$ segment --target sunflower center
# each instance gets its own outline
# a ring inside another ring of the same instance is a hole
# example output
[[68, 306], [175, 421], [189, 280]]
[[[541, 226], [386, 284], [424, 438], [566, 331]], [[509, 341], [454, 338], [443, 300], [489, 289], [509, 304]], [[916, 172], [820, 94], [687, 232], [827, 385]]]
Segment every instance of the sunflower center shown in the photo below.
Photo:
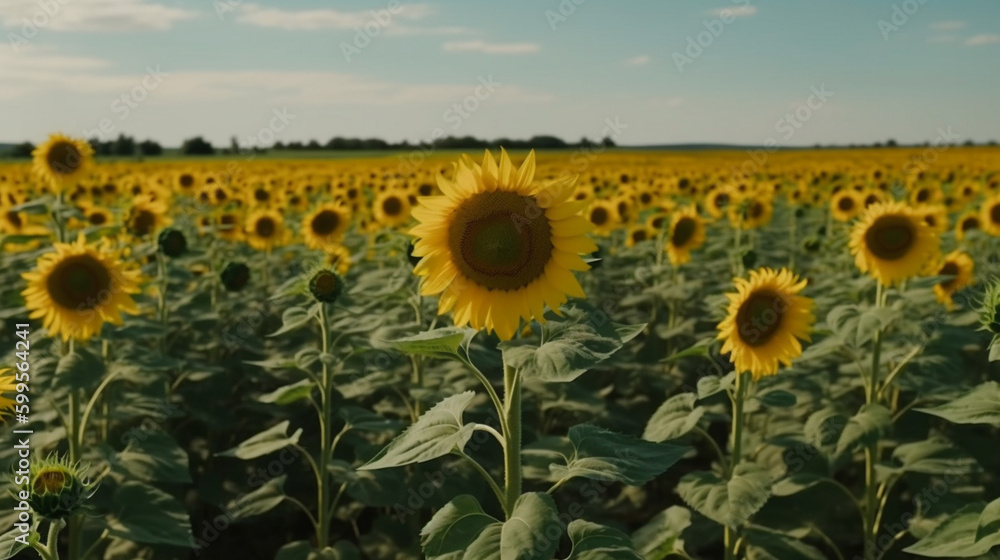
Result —
[[696, 221], [689, 217], [684, 217], [679, 219], [674, 228], [670, 240], [671, 244], [676, 247], [683, 247], [695, 234], [697, 227]]
[[311, 222], [311, 230], [317, 235], [323, 236], [328, 235], [337, 230], [341, 222], [339, 214], [331, 210], [323, 210], [314, 217]]
[[401, 200], [396, 197], [390, 197], [383, 201], [382, 208], [385, 214], [389, 216], [396, 216], [400, 214], [403, 208]]
[[532, 197], [522, 196], [513, 192], [497, 191], [473, 195], [455, 210], [449, 229], [449, 248], [458, 267], [466, 276], [480, 285], [492, 290], [515, 290], [525, 287], [543, 274], [553, 252], [552, 233], [548, 219]]
[[991, 207], [990, 212], [990, 219], [992, 223], [996, 224], [1000, 224], [1000, 204], [996, 204]]
[[959, 271], [958, 265], [954, 262], [949, 261], [944, 264], [938, 272], [938, 276], [951, 276], [951, 279], [941, 282], [940, 286], [947, 291], [951, 290], [953, 286], [957, 283]]
[[186, 188], [190, 188], [194, 183], [194, 179], [192, 175], [188, 174], [182, 174], [179, 179], [179, 183], [181, 187]]
[[645, 229], [639, 229], [633, 231], [631, 236], [633, 241], [637, 243], [640, 242], [645, 241], [648, 237], [647, 233]]
[[105, 224], [107, 220], [107, 216], [102, 212], [94, 212], [88, 215], [88, 220], [91, 225], [99, 226]]
[[606, 209], [602, 207], [594, 208], [591, 213], [590, 218], [591, 222], [596, 226], [601, 226], [607, 223], [609, 218], [609, 214]]
[[750, 294], [740, 307], [736, 317], [736, 325], [741, 341], [750, 347], [758, 347], [767, 344], [780, 330], [783, 320], [783, 313], [788, 307], [787, 302], [776, 292], [764, 289], [756, 291]]
[[102, 262], [90, 255], [83, 254], [69, 257], [60, 262], [50, 273], [47, 279], [46, 288], [52, 300], [58, 305], [66, 309], [75, 310], [87, 310], [96, 308], [106, 296], [112, 288], [112, 278], [109, 270]]
[[979, 222], [978, 218], [973, 216], [967, 218], [961, 222], [961, 227], [963, 231], [967, 231], [979, 228]]
[[760, 217], [764, 214], [764, 208], [762, 204], [754, 200], [751, 204], [748, 209], [748, 216], [753, 219], [756, 219]]
[[44, 471], [38, 474], [33, 484], [34, 493], [40, 495], [50, 493], [55, 493], [59, 491], [64, 487], [66, 480], [64, 473], [57, 471]]
[[893, 261], [905, 257], [916, 242], [916, 232], [913, 224], [907, 217], [889, 215], [877, 219], [865, 233], [865, 242], [870, 251], [879, 259]]
[[418, 186], [418, 193], [422, 196], [430, 196], [433, 192], [434, 188], [432, 184], [425, 183]]
[[137, 210], [130, 221], [130, 228], [134, 234], [141, 236], [149, 234], [155, 225], [156, 219], [155, 215], [149, 210], [142, 209]]
[[842, 211], [849, 211], [854, 208], [854, 200], [849, 197], [842, 197], [838, 202], [838, 208]]
[[273, 236], [277, 228], [273, 219], [269, 217], [262, 217], [255, 222], [255, 232], [259, 237], [266, 238]]
[[77, 171], [81, 166], [83, 162], [82, 156], [75, 146], [71, 143], [67, 142], [58, 142], [52, 146], [47, 155], [46, 160], [49, 168], [57, 174], [70, 175]]
[[927, 201], [930, 197], [930, 193], [927, 189], [922, 189], [917, 193], [916, 200], [919, 202], [923, 202]]
[[7, 218], [8, 222], [16, 228], [22, 228], [23, 222], [18, 213], [13, 211], [7, 212]]
[[254, 191], [254, 198], [259, 202], [263, 202], [269, 200], [269, 195], [268, 191], [262, 188], [259, 188]]

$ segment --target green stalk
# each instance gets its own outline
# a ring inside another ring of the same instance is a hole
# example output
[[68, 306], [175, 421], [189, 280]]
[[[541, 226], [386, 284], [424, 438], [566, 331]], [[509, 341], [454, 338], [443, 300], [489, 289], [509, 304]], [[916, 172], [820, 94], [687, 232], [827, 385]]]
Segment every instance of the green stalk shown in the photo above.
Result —
[[[878, 500], [875, 468], [878, 458], [878, 441], [874, 441], [865, 447], [865, 486], [864, 509], [865, 515], [864, 540], [865, 560], [876, 560], [876, 538], [878, 530], [879, 504]], [[872, 360], [870, 370], [870, 378], [866, 386], [866, 404], [870, 405], [876, 401], [879, 394], [878, 386], [882, 332], [877, 328], [873, 334], [873, 343]], [[884, 304], [885, 293], [880, 281], [877, 285], [876, 298], [876, 307], [881, 308]]]
[[789, 248], [789, 263], [788, 267], [790, 270], [794, 270], [796, 262], [797, 244], [797, 220], [795, 211], [793, 208], [789, 208], [790, 212], [789, 229]]
[[158, 287], [157, 318], [164, 330], [159, 342], [161, 354], [166, 354], [167, 342], [167, 321], [168, 317], [167, 302], [167, 294], [166, 258], [161, 250], [157, 250], [157, 283]]
[[[731, 430], [731, 439], [732, 457], [727, 475], [727, 479], [731, 480], [736, 468], [741, 461], [742, 449], [742, 434], [744, 423], [744, 404], [748, 384], [744, 373], [737, 373], [735, 380], [735, 394], [733, 398], [733, 410]], [[735, 560], [739, 546], [738, 530], [731, 527], [727, 524], [724, 529], [725, 560]]]
[[[326, 360], [322, 360], [321, 412], [320, 416], [321, 446], [317, 477], [318, 486], [318, 505], [316, 534], [317, 538], [317, 549], [322, 550], [327, 546], [330, 521], [329, 501], [330, 495], [328, 468], [331, 452], [332, 443], [331, 438], [332, 418], [333, 414], [330, 388], [332, 384], [331, 375]], [[328, 354], [329, 348], [328, 317], [325, 303], [320, 302], [319, 320], [321, 332], [321, 350], [323, 354]]]
[[521, 379], [516, 368], [505, 365], [504, 370], [504, 377], [505, 395], [504, 409], [506, 421], [504, 456], [505, 495], [506, 499], [505, 510], [508, 521], [512, 515], [515, 503], [521, 495], [522, 489], [521, 439], [522, 435]]

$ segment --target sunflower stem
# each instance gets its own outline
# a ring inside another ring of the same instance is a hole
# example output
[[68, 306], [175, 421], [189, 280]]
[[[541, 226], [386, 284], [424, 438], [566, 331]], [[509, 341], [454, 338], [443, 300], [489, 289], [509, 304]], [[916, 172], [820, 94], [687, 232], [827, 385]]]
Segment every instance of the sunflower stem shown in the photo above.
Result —
[[[878, 441], [874, 440], [865, 447], [865, 479], [864, 510], [865, 514], [864, 537], [865, 560], [874, 560], [877, 554], [876, 539], [879, 521], [879, 504], [878, 500], [875, 468], [878, 458]], [[869, 380], [866, 386], [866, 405], [870, 405], [876, 402], [880, 393], [879, 386], [879, 374], [882, 337], [881, 329], [876, 329], [873, 334], [872, 349], [872, 357]], [[882, 282], [877, 282], [875, 307], [880, 308], [884, 306], [886, 294]]]
[[166, 294], [167, 290], [166, 259], [161, 249], [157, 253], [157, 272], [158, 296], [157, 308], [158, 312], [157, 317], [163, 331], [159, 343], [161, 354], [166, 354], [167, 346], [167, 325], [168, 319], [167, 298]]
[[790, 212], [789, 227], [789, 262], [788, 267], [790, 270], [794, 270], [796, 264], [797, 242], [797, 221], [795, 209], [789, 208]]
[[[735, 394], [733, 398], [733, 409], [731, 431], [731, 442], [732, 456], [727, 474], [727, 480], [731, 480], [734, 473], [741, 460], [742, 450], [742, 434], [744, 423], [744, 405], [748, 383], [745, 373], [738, 373], [735, 379]], [[726, 524], [724, 530], [725, 560], [734, 560], [737, 556], [739, 545], [738, 530]]]
[[506, 419], [504, 455], [505, 466], [504, 470], [506, 502], [504, 506], [507, 519], [511, 518], [515, 504], [521, 495], [522, 489], [521, 440], [522, 434], [521, 415], [522, 411], [521, 402], [521, 381], [519, 373], [515, 367], [504, 365], [504, 383], [505, 391], [504, 414]]
[[[330, 370], [326, 359], [322, 361], [322, 374], [320, 428], [321, 446], [317, 477], [318, 487], [318, 516], [316, 528], [317, 547], [320, 551], [327, 546], [330, 520], [330, 495], [328, 467], [332, 450], [331, 432], [333, 411], [331, 389], [332, 384]], [[325, 303], [319, 302], [320, 310], [318, 317], [321, 334], [321, 351], [323, 355], [329, 354], [329, 340], [327, 307]]]

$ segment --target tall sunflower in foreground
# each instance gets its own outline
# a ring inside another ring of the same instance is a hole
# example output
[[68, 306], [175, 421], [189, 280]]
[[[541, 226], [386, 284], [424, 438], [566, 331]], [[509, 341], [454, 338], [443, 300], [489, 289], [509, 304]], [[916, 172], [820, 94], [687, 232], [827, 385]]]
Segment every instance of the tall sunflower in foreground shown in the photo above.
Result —
[[891, 286], [924, 271], [928, 263], [936, 261], [939, 253], [940, 239], [926, 223], [917, 211], [900, 202], [878, 203], [867, 209], [859, 222], [853, 227], [849, 243], [857, 267], [863, 272], [868, 273], [882, 284]]
[[951, 310], [955, 307], [952, 297], [958, 291], [972, 284], [974, 280], [973, 274], [974, 268], [974, 263], [972, 259], [967, 253], [957, 250], [948, 254], [939, 265], [936, 272], [937, 276], [949, 276], [953, 277], [936, 285], [933, 289], [938, 301]]
[[1000, 236], [1000, 195], [996, 195], [984, 201], [981, 211], [981, 222], [983, 230], [991, 235], [996, 236]]
[[47, 141], [35, 148], [33, 152], [33, 169], [36, 174], [49, 184], [53, 192], [61, 192], [74, 185], [81, 179], [86, 176], [93, 163], [93, 149], [87, 141], [80, 139], [76, 139], [60, 134], [52, 134]]
[[664, 249], [667, 253], [670, 261], [675, 266], [690, 262], [690, 252], [704, 244], [706, 237], [704, 223], [698, 215], [696, 209], [692, 206], [679, 211], [674, 215], [666, 240]]
[[749, 272], [749, 279], [739, 278], [735, 281], [736, 293], [725, 294], [729, 301], [727, 317], [718, 325], [718, 339], [725, 341], [721, 351], [731, 353], [730, 360], [735, 366], [737, 373], [750, 372], [755, 380], [777, 374], [779, 363], [787, 366], [802, 353], [801, 339], [808, 341], [815, 319], [812, 311], [814, 301], [798, 294], [807, 284], [787, 269], [776, 271], [767, 267]]
[[97, 334], [105, 322], [121, 325], [121, 312], [135, 314], [139, 311], [130, 294], [139, 293], [138, 271], [126, 269], [115, 254], [107, 246], [87, 245], [82, 232], [75, 243], [55, 243], [54, 250], [39, 257], [35, 271], [21, 275], [29, 283], [23, 294], [32, 319], [43, 318], [43, 324], [50, 335], [69, 339], [86, 340]]
[[501, 150], [499, 165], [488, 150], [480, 166], [464, 155], [451, 181], [439, 175], [438, 182], [443, 196], [422, 197], [412, 214], [420, 223], [409, 232], [417, 238], [412, 255], [422, 258], [413, 271], [422, 278], [421, 293], [427, 295], [440, 294], [438, 313], [443, 314], [452, 311], [455, 325], [496, 332], [503, 341], [512, 338], [522, 318], [541, 320], [546, 305], [557, 312], [568, 296], [584, 297], [584, 293], [572, 271], [590, 268], [579, 255], [593, 253], [598, 247], [586, 235], [594, 226], [579, 214], [587, 205], [587, 201], [572, 201], [572, 181], [559, 182], [545, 187], [532, 185], [535, 169], [535, 155], [532, 151], [519, 169], [514, 167], [506, 151]]

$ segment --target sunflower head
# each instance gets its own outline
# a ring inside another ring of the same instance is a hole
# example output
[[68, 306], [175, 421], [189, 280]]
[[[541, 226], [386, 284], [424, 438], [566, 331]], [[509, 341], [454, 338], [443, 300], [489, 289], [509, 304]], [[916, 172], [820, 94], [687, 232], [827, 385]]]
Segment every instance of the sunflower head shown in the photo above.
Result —
[[52, 134], [47, 141], [40, 145], [32, 152], [33, 158], [33, 168], [36, 174], [46, 181], [52, 190], [56, 192], [61, 192], [71, 187], [85, 177], [93, 164], [93, 149], [87, 141], [80, 139], [76, 139], [60, 134]]
[[307, 245], [314, 249], [324, 249], [328, 245], [336, 244], [350, 225], [350, 211], [345, 207], [337, 203], [329, 203], [321, 206], [304, 218], [302, 225], [302, 233]]
[[15, 375], [10, 368], [0, 368], [0, 419], [13, 412], [17, 403], [14, 399], [5, 395], [16, 393], [17, 388], [17, 380]]
[[318, 301], [326, 303], [334, 303], [339, 297], [343, 291], [344, 287], [344, 283], [341, 277], [337, 273], [332, 270], [324, 268], [319, 270], [312, 275], [309, 281], [309, 288], [310, 292]]
[[731, 352], [730, 361], [735, 364], [737, 373], [750, 372], [755, 379], [776, 374], [780, 363], [787, 366], [802, 353], [801, 340], [808, 340], [815, 319], [812, 312], [813, 304], [811, 299], [798, 295], [807, 283], [786, 269], [778, 271], [767, 268], [750, 271], [749, 279], [736, 278], [736, 293], [725, 294], [729, 301], [727, 317], [718, 325], [718, 338], [724, 341], [722, 353]]
[[856, 266], [863, 272], [869, 273], [883, 285], [894, 285], [925, 270], [928, 262], [934, 262], [938, 256], [940, 240], [916, 211], [902, 203], [891, 202], [876, 204], [867, 209], [861, 220], [854, 226], [851, 233], [850, 248], [855, 257]]
[[266, 209], [256, 211], [248, 216], [245, 231], [247, 241], [253, 248], [264, 251], [280, 246], [285, 242], [287, 233], [283, 215], [275, 210]]
[[989, 198], [985, 201], [981, 209], [981, 227], [989, 234], [995, 236], [1000, 236], [1000, 195]]
[[37, 514], [48, 520], [63, 519], [85, 508], [86, 500], [90, 498], [96, 489], [95, 485], [90, 483], [86, 475], [87, 469], [79, 464], [70, 464], [65, 458], [49, 458], [31, 463], [26, 488], [22, 488], [29, 494], [28, 503]]
[[158, 237], [158, 245], [163, 254], [169, 257], [174, 258], [181, 256], [187, 251], [187, 239], [181, 231], [174, 229], [163, 229]]
[[421, 292], [426, 295], [440, 294], [439, 313], [453, 312], [455, 325], [496, 332], [501, 339], [508, 340], [517, 332], [520, 320], [541, 319], [546, 305], [556, 311], [570, 296], [583, 298], [584, 294], [572, 271], [589, 269], [579, 254], [593, 252], [597, 246], [585, 235], [594, 226], [579, 214], [588, 203], [572, 200], [573, 181], [561, 181], [545, 186], [534, 185], [535, 156], [532, 151], [519, 169], [513, 165], [506, 151], [501, 151], [499, 164], [487, 150], [481, 165], [465, 156], [459, 161], [453, 181], [440, 176], [438, 182], [443, 195], [422, 198], [412, 214], [420, 223], [409, 232], [417, 238], [412, 255], [421, 259], [413, 271], [422, 278]]
[[119, 326], [122, 322], [121, 313], [138, 314], [138, 308], [130, 295], [138, 292], [139, 272], [125, 267], [116, 254], [103, 245], [87, 245], [82, 232], [75, 243], [55, 243], [54, 251], [40, 256], [35, 270], [21, 275], [29, 283], [23, 294], [31, 318], [43, 318], [43, 324], [50, 334], [67, 339], [86, 340], [98, 333], [106, 321]]
[[241, 262], [229, 262], [220, 274], [221, 282], [228, 292], [238, 292], [245, 288], [250, 280], [250, 270], [248, 266]]
[[946, 256], [937, 268], [936, 275], [950, 277], [933, 287], [938, 300], [950, 310], [954, 308], [954, 303], [952, 296], [961, 289], [972, 284], [973, 278], [974, 263], [969, 254], [956, 250]]
[[696, 210], [692, 205], [678, 211], [674, 216], [665, 240], [664, 250], [668, 253], [669, 261], [676, 266], [690, 262], [690, 252], [703, 244], [706, 238], [704, 222], [698, 215]]

